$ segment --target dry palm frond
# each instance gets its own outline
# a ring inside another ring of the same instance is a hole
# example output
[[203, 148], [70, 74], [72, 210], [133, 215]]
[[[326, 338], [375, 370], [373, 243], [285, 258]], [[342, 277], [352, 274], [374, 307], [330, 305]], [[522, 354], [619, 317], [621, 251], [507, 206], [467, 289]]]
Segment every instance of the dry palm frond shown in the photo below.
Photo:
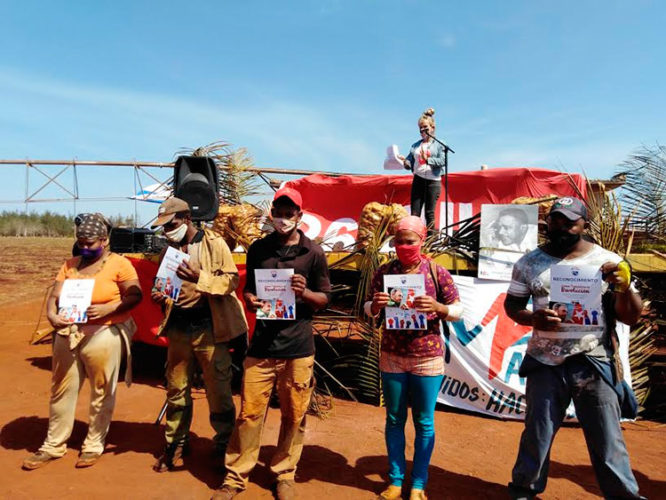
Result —
[[354, 311], [357, 316], [362, 317], [363, 313], [363, 307], [367, 294], [370, 289], [372, 278], [379, 267], [387, 258], [385, 254], [380, 253], [380, 249], [384, 246], [390, 235], [395, 219], [395, 215], [393, 206], [389, 206], [383, 211], [380, 219], [364, 237], [364, 250], [359, 265], [360, 275]]
[[646, 361], [657, 351], [656, 338], [653, 334], [654, 328], [650, 323], [643, 322], [630, 333], [629, 361], [632, 377], [632, 387], [641, 409], [649, 393], [650, 381], [648, 374], [648, 367]]
[[332, 365], [338, 370], [353, 374], [354, 390], [358, 395], [360, 400], [376, 405], [383, 406], [381, 375], [379, 368], [379, 363], [382, 329], [367, 321], [357, 318], [354, 325], [356, 331], [365, 342], [360, 352], [337, 358]]
[[630, 156], [620, 167], [621, 172], [616, 175], [624, 177], [625, 182], [621, 189], [621, 201], [629, 209], [635, 211], [636, 215], [633, 222], [637, 228], [643, 231], [649, 236], [666, 237], [666, 147], [657, 144], [654, 148], [645, 146]]

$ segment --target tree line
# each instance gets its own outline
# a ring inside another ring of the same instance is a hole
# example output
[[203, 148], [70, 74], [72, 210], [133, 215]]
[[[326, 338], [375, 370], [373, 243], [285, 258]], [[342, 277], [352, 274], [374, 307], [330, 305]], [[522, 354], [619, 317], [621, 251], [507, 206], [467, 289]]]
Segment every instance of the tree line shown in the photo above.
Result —
[[[14, 211], [3, 211], [0, 215], [0, 236], [23, 237], [73, 237], [75, 227], [74, 220], [74, 216], [63, 215], [48, 211], [41, 213], [29, 213]], [[118, 215], [109, 217], [110, 221], [114, 227], [119, 226], [133, 226], [133, 218], [128, 216]]]

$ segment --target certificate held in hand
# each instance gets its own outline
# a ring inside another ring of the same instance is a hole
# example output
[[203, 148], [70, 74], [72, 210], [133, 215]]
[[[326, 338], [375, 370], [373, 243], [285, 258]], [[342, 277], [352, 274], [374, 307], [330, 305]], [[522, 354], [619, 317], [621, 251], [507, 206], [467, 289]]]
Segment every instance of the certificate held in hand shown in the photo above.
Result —
[[295, 269], [255, 269], [255, 281], [258, 299], [262, 302], [262, 306], [257, 310], [256, 319], [273, 320], [292, 320], [296, 319], [296, 311], [295, 294], [292, 288], [291, 281]]

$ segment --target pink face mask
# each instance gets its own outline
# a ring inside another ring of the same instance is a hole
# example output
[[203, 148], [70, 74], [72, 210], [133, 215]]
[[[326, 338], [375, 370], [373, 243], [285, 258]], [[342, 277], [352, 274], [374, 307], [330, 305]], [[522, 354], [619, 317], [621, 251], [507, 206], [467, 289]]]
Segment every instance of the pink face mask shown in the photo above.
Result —
[[412, 245], [396, 245], [395, 250], [398, 258], [402, 265], [407, 266], [414, 265], [420, 261], [421, 249], [421, 244], [416, 244]]

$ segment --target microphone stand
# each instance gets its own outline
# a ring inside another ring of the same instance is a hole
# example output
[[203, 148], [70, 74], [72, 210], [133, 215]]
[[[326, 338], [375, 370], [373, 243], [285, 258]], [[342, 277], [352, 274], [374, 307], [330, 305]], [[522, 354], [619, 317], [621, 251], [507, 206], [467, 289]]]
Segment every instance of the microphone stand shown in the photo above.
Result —
[[448, 238], [448, 228], [449, 224], [448, 217], [449, 210], [448, 209], [448, 153], [456, 154], [454, 150], [453, 150], [447, 145], [442, 141], [438, 139], [433, 135], [428, 132], [425, 132], [429, 137], [441, 145], [444, 149], [445, 154], [444, 161], [444, 168], [445, 172], [444, 176], [445, 180], [445, 230]]

